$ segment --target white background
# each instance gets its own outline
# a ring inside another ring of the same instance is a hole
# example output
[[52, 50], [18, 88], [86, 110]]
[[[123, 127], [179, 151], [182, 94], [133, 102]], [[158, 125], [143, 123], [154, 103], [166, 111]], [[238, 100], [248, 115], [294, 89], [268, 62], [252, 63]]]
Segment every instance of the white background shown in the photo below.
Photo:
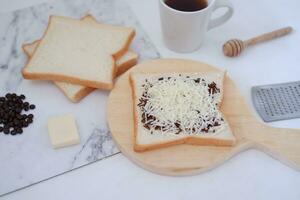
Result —
[[[300, 200], [300, 172], [284, 165], [261, 152], [254, 150], [250, 150], [238, 155], [219, 167], [201, 175], [186, 177], [166, 177], [153, 174], [136, 166], [120, 154], [105, 160], [82, 168], [4, 197], [4, 199], [88, 199], [94, 198], [101, 199], [219, 199], [279, 199]], [[199, 50], [190, 54], [178, 54], [170, 51], [164, 46], [161, 34], [157, 0], [127, 0], [144, 28], [159, 50], [163, 57], [186, 58], [203, 61], [227, 70], [252, 108], [257, 118], [259, 118], [253, 108], [250, 98], [250, 88], [254, 85], [266, 84], [300, 80], [300, 37], [299, 33], [300, 27], [300, 1], [296, 0], [262, 0], [245, 1], [231, 0], [235, 8], [235, 13], [232, 19], [224, 25], [208, 32], [205, 42]], [[295, 29], [293, 33], [286, 37], [250, 48], [237, 58], [227, 58], [222, 55], [221, 47], [223, 42], [231, 38], [237, 38], [246, 39], [254, 35], [282, 27], [290, 24]], [[15, 9], [29, 6], [47, 0], [0, 0], [0, 12], [5, 12]], [[300, 119], [293, 119], [269, 124], [269, 125], [279, 127], [300, 128]]]

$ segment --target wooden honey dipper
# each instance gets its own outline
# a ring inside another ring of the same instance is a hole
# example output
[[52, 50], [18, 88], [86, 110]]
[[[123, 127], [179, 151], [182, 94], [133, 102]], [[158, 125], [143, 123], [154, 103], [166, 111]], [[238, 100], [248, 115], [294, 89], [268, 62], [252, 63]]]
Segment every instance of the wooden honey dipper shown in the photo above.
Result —
[[224, 55], [231, 57], [239, 56], [244, 49], [249, 46], [252, 45], [266, 41], [270, 40], [286, 35], [292, 31], [292, 27], [286, 27], [267, 33], [263, 34], [247, 40], [243, 41], [239, 39], [232, 39], [226, 42], [223, 46], [223, 51]]

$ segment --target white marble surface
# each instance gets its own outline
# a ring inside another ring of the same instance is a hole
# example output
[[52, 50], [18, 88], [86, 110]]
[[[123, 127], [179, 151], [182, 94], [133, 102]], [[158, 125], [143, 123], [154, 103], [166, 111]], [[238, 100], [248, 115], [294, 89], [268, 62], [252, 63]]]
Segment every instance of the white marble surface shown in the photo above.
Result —
[[[221, 166], [201, 175], [189, 177], [168, 177], [156, 175], [137, 167], [123, 156], [119, 154], [102, 162], [98, 162], [93, 164], [4, 197], [3, 199], [90, 199], [95, 198], [108, 199], [228, 199], [263, 200], [267, 199], [278, 200], [286, 199], [293, 200], [300, 200], [300, 173], [284, 165], [261, 152], [254, 150], [249, 150], [233, 158]], [[202, 48], [192, 54], [177, 54], [170, 51], [163, 45], [159, 24], [157, 0], [126, 0], [131, 6], [145, 30], [164, 57], [178, 57], [199, 60], [227, 69], [229, 74], [236, 83], [248, 102], [252, 106], [250, 98], [250, 88], [254, 85], [299, 80], [300, 68], [300, 60], [299, 56], [300, 46], [300, 15], [299, 11], [300, 1], [296, 0], [285, 1], [279, 0], [259, 0], [247, 1], [231, 0], [235, 7], [236, 12], [230, 21], [217, 29], [210, 31]], [[232, 59], [223, 56], [220, 47], [225, 40], [234, 37], [239, 37], [245, 39], [253, 35], [281, 27], [282, 26], [291, 25], [296, 29], [291, 35], [247, 50], [241, 57]], [[271, 123], [272, 126], [281, 127], [300, 128], [300, 119], [289, 120]], [[20, 0], [0, 0], [0, 9], [8, 9], [19, 6]], [[29, 3], [34, 3], [39, 0], [28, 0]]]
[[[74, 104], [69, 101], [56, 86], [50, 82], [38, 81], [29, 81], [22, 78], [20, 71], [27, 59], [22, 50], [21, 45], [39, 39], [43, 33], [47, 24], [49, 15], [54, 14], [79, 18], [87, 14], [91, 14], [99, 21], [111, 24], [116, 24], [130, 26], [135, 28], [137, 33], [130, 48], [134, 51], [139, 53], [139, 57], [140, 61], [158, 57], [159, 55], [149, 39], [144, 33], [135, 17], [125, 2], [118, 0], [100, 0], [96, 1], [92, 0], [61, 0], [7, 13], [0, 14], [0, 94], [1, 96], [8, 92], [15, 92], [19, 94], [25, 94], [30, 102], [36, 104], [37, 108], [34, 113], [35, 115], [34, 123], [28, 128], [24, 129], [24, 134], [15, 136], [0, 134], [0, 180], [5, 180], [0, 182], [0, 196], [4, 194], [54, 176], [115, 154], [119, 152], [113, 143], [107, 127], [105, 114], [106, 108], [106, 101], [108, 92], [100, 91], [96, 91], [81, 101], [80, 103]], [[70, 147], [56, 150], [51, 147], [47, 131], [47, 119], [51, 116], [59, 115], [65, 113], [72, 113], [76, 118], [81, 140], [80, 145]]]

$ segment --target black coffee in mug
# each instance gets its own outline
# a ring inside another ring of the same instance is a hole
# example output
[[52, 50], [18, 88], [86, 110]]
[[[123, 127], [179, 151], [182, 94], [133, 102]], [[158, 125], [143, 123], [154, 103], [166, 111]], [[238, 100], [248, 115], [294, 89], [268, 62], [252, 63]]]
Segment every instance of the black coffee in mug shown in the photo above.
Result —
[[172, 8], [176, 10], [188, 12], [198, 11], [203, 9], [207, 7], [208, 5], [207, 0], [164, 0], [165, 4]]

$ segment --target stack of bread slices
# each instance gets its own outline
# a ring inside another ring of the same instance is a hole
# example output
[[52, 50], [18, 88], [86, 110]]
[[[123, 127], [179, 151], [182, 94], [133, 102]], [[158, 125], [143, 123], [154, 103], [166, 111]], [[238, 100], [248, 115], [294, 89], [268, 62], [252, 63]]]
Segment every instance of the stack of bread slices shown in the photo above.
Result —
[[22, 71], [24, 79], [39, 80], [48, 80], [54, 82], [72, 102], [77, 102], [87, 95], [95, 89], [111, 90], [113, 88], [114, 78], [121, 74], [137, 63], [138, 55], [128, 49], [135, 34], [134, 28], [109, 25], [98, 23], [92, 16], [88, 15], [80, 20], [58, 16], [52, 16], [50, 17], [48, 26], [42, 38], [31, 43], [23, 44], [23, 49], [29, 59]]

